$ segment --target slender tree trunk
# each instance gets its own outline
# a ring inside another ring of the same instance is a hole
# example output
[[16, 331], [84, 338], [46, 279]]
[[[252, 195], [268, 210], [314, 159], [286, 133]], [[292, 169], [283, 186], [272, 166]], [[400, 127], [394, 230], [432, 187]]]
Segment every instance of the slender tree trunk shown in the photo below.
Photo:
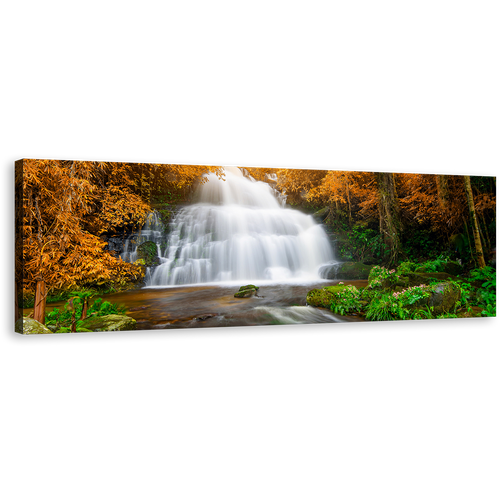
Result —
[[482, 216], [484, 231], [484, 233], [486, 237], [486, 245], [488, 250], [492, 249], [491, 242], [488, 231], [488, 227], [486, 221], [486, 219], [483, 212]]
[[379, 205], [380, 227], [381, 233], [384, 239], [388, 244], [390, 248], [390, 252], [389, 264], [394, 264], [402, 254], [402, 247], [400, 238], [400, 234], [402, 227], [399, 212], [399, 203], [396, 194], [396, 187], [393, 173], [376, 173], [376, 177], [379, 195]]
[[479, 267], [482, 268], [486, 266], [480, 236], [477, 218], [476, 215], [473, 196], [470, 179], [470, 176], [464, 176], [464, 184], [467, 197], [468, 206], [469, 210], [469, 214], [471, 221], [473, 229], [473, 233], [475, 246], [478, 262]]
[[79, 321], [84, 320], [87, 318], [88, 302], [88, 298], [84, 298], [83, 301], [82, 309], [82, 313]]
[[33, 318], [37, 321], [43, 324], [45, 320], [46, 298], [47, 295], [45, 282], [43, 280], [39, 280], [36, 284], [35, 301], [33, 314]]
[[351, 228], [352, 224], [352, 214], [351, 207], [350, 196], [348, 180], [346, 182], [346, 190], [348, 205], [348, 209], [349, 225]]
[[438, 196], [439, 203], [442, 209], [448, 209], [449, 197], [448, 175], [436, 175], [436, 180]]

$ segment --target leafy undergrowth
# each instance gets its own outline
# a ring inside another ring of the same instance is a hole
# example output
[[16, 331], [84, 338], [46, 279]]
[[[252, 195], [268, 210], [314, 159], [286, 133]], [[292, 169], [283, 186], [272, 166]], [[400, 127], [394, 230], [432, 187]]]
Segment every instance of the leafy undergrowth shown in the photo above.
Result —
[[[83, 319], [82, 314], [85, 301], [92, 297], [92, 292], [74, 292], [65, 305], [63, 309], [55, 308], [45, 316], [45, 325], [49, 327], [53, 326], [57, 332], [61, 333], [70, 331], [73, 321], [76, 320], [76, 331], [88, 331], [80, 327]], [[124, 315], [127, 307], [114, 304], [99, 297], [95, 299], [86, 312], [86, 318], [93, 317], [104, 316], [112, 314], [117, 314]]]
[[[345, 285], [341, 282], [337, 285], [310, 291], [307, 297], [307, 304], [328, 308], [339, 315], [357, 314], [370, 321], [384, 321], [418, 319], [432, 319], [485, 316], [496, 316], [496, 270], [490, 267], [472, 270], [467, 277], [459, 278], [444, 274], [438, 275], [439, 279], [433, 274], [419, 274], [413, 272], [417, 265], [411, 262], [404, 262], [395, 269], [387, 269], [381, 266], [374, 266], [370, 273], [368, 287], [358, 288], [352, 285]], [[426, 268], [435, 272], [440, 268], [432, 261]]]

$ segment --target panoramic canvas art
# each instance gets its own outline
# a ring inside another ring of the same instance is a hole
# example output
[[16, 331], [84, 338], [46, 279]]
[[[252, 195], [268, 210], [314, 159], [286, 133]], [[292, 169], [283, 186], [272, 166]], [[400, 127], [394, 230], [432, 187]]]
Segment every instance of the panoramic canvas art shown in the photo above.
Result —
[[484, 317], [496, 315], [496, 177], [303, 169], [212, 166], [24, 159], [16, 162], [15, 330], [27, 334], [329, 323]]

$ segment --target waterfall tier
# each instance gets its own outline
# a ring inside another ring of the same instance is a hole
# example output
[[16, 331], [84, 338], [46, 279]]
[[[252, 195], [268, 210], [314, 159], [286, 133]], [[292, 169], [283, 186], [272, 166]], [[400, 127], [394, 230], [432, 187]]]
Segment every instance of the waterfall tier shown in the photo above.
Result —
[[147, 284], [151, 286], [179, 285], [212, 282], [264, 280], [280, 281], [317, 279], [319, 266], [333, 260], [332, 249], [323, 228], [315, 223], [312, 217], [295, 210], [283, 208], [268, 184], [244, 177], [238, 168], [226, 168], [225, 180], [219, 180], [215, 174], [208, 175], [205, 182], [199, 185], [195, 194], [196, 203], [181, 210], [172, 221], [165, 251], [160, 259], [161, 263], [147, 279]]

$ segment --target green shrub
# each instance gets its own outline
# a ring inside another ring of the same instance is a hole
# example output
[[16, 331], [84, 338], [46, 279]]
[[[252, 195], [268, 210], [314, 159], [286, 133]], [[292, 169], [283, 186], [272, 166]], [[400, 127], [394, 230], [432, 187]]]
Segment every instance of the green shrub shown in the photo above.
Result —
[[[330, 304], [330, 309], [336, 314], [344, 315], [350, 313], [362, 311], [362, 305], [360, 301], [361, 297], [361, 291], [353, 285], [348, 285], [333, 293], [333, 297]], [[343, 285], [342, 281], [339, 285]]]
[[397, 273], [400, 274], [404, 274], [412, 272], [414, 272], [417, 266], [417, 264], [413, 262], [409, 261], [407, 261], [399, 264], [397, 268]]
[[[63, 310], [55, 308], [45, 316], [45, 325], [54, 325], [58, 326], [58, 330], [71, 327], [73, 311], [72, 313], [69, 300], [65, 305]], [[102, 298], [97, 298], [87, 310], [87, 317], [94, 316], [103, 316], [111, 314], [125, 314], [126, 307], [111, 303], [107, 301], [102, 302]], [[74, 308], [75, 317], [77, 320], [81, 317], [83, 306], [82, 296], [92, 292], [75, 292], [72, 298], [72, 305]]]
[[382, 287], [382, 283], [388, 280], [389, 283], [397, 282], [400, 276], [395, 269], [389, 270], [382, 266], [374, 266], [370, 271], [368, 280], [369, 282], [368, 289], [377, 289]]
[[391, 292], [381, 293], [373, 296], [371, 301], [368, 305], [366, 311], [366, 319], [373, 321], [403, 320], [410, 319], [427, 319], [432, 317], [432, 311], [426, 307], [417, 309], [411, 307], [419, 301], [430, 296], [433, 290], [432, 285], [420, 285], [405, 289], [399, 292]]

